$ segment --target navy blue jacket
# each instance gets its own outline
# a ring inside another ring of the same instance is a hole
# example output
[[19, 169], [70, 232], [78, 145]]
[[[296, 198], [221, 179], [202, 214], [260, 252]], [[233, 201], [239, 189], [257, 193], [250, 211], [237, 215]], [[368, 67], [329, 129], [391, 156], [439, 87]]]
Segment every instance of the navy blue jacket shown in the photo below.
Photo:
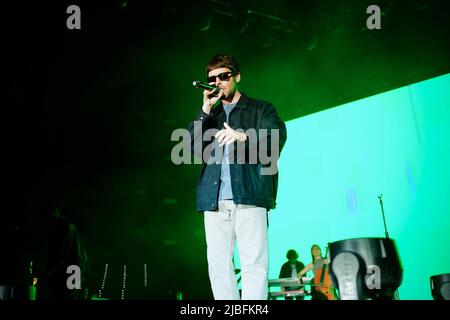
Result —
[[[237, 204], [255, 205], [269, 209], [275, 208], [278, 183], [278, 170], [275, 174], [265, 175], [261, 174], [261, 169], [273, 166], [277, 167], [277, 163], [267, 163], [267, 159], [272, 156], [271, 139], [272, 129], [278, 129], [279, 134], [278, 147], [280, 153], [286, 141], [287, 136], [285, 124], [279, 117], [274, 106], [267, 102], [249, 97], [242, 93], [240, 99], [229, 115], [228, 123], [232, 129], [241, 129], [245, 132], [249, 129], [255, 129], [256, 136], [252, 139], [248, 136], [246, 142], [234, 142], [234, 163], [230, 164], [231, 185], [233, 194], [233, 201]], [[217, 142], [213, 136], [214, 131], [205, 139], [204, 133], [209, 129], [215, 129], [219, 130], [224, 128], [223, 124], [226, 120], [226, 115], [222, 103], [211, 110], [209, 115], [201, 111], [195, 120], [188, 125], [191, 136], [191, 151], [203, 160], [203, 167], [197, 185], [196, 210], [200, 212], [217, 210], [221, 170], [221, 159], [216, 152]], [[245, 157], [238, 158], [238, 149], [245, 150]], [[263, 154], [269, 157], [260, 157], [259, 149], [263, 150]]]

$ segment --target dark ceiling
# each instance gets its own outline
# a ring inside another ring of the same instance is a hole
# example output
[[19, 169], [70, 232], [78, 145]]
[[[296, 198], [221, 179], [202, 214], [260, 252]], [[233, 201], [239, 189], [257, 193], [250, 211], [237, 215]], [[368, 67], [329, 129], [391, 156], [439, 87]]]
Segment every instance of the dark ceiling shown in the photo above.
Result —
[[[191, 86], [192, 81], [204, 78], [203, 68], [208, 59], [217, 52], [230, 52], [239, 59], [242, 69], [242, 91], [273, 103], [285, 121], [449, 72], [450, 64], [448, 1], [432, 0], [398, 1], [295, 1], [175, 0], [160, 3], [128, 0], [118, 1], [61, 1], [57, 3], [9, 4], [3, 13], [8, 26], [3, 47], [10, 54], [7, 61], [7, 98], [2, 105], [8, 112], [5, 157], [8, 161], [8, 200], [15, 215], [21, 212], [39, 212], [56, 202], [62, 204], [64, 214], [77, 225], [98, 273], [104, 262], [138, 264], [146, 261], [153, 266], [161, 288], [179, 286], [192, 298], [209, 298], [202, 217], [194, 211], [195, 185], [200, 166], [196, 165], [175, 166], [169, 157], [175, 143], [169, 139], [174, 129], [186, 127], [201, 107], [201, 92]], [[366, 7], [376, 3], [382, 10], [382, 30], [366, 29]], [[81, 30], [68, 30], [66, 7], [77, 3], [81, 9]], [[181, 272], [188, 277], [171, 276]]]

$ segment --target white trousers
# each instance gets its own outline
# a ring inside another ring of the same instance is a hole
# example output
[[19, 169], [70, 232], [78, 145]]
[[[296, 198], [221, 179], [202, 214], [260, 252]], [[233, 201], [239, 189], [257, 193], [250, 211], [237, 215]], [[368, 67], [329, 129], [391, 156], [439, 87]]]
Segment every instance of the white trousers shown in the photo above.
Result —
[[268, 239], [267, 234], [268, 214], [265, 208], [247, 205], [237, 205], [231, 200], [221, 200], [217, 211], [204, 211], [204, 218], [207, 248], [207, 255], [209, 276], [214, 299], [219, 300], [239, 300], [240, 298], [232, 260], [236, 241], [241, 265], [242, 287], [242, 300], [267, 300], [268, 290]]

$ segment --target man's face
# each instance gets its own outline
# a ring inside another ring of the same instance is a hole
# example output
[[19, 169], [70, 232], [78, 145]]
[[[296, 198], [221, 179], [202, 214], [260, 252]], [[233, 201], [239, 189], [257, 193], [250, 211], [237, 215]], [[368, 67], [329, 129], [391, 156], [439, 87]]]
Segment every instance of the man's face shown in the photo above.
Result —
[[240, 80], [240, 74], [233, 75], [232, 71], [228, 68], [224, 67], [225, 68], [220, 68], [212, 70], [208, 73], [208, 84], [213, 85], [220, 87], [224, 92], [226, 98], [233, 96], [237, 89], [237, 84]]
[[319, 248], [315, 246], [315, 247], [312, 248], [312, 255], [315, 257], [317, 257], [321, 256], [321, 252], [320, 248]]

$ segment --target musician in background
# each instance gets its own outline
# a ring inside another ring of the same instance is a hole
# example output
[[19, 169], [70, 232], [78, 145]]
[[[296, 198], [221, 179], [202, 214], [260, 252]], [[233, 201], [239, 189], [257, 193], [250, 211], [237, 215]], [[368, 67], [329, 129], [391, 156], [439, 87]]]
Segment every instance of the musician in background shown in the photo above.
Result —
[[[280, 271], [279, 278], [296, 278], [298, 273], [306, 267], [302, 262], [298, 261], [298, 253], [293, 249], [289, 249], [286, 254], [286, 258], [289, 260], [283, 264]], [[291, 291], [298, 290], [302, 288], [302, 286], [296, 286], [294, 287], [281, 287], [281, 291]], [[295, 298], [298, 300], [303, 300], [305, 296], [301, 295], [302, 296], [290, 297], [285, 297], [286, 300], [292, 300]]]
[[314, 278], [311, 284], [311, 300], [334, 300], [334, 291], [331, 280], [329, 276], [328, 259], [322, 256], [322, 251], [319, 245], [314, 244], [311, 249], [312, 262], [303, 269], [297, 274], [301, 281], [301, 279], [308, 271], [312, 270], [314, 274]]

